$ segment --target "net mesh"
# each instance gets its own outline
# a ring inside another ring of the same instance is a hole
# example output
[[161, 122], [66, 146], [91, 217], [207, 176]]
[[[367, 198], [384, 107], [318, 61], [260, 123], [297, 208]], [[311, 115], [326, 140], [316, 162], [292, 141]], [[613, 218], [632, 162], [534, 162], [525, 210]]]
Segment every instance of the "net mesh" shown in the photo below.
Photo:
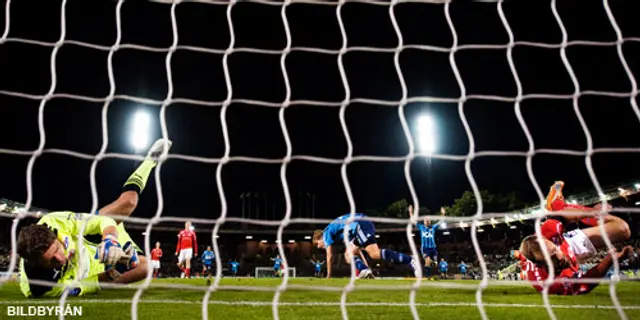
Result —
[[[220, 107], [225, 154], [219, 158], [206, 158], [180, 154], [162, 154], [154, 176], [157, 188], [158, 206], [155, 216], [149, 219], [131, 217], [126, 220], [147, 224], [144, 250], [149, 256], [151, 245], [149, 236], [154, 225], [169, 221], [177, 222], [214, 223], [211, 240], [216, 257], [221, 255], [217, 240], [220, 229], [227, 221], [277, 227], [278, 251], [286, 268], [288, 264], [283, 243], [283, 230], [291, 224], [328, 223], [332, 221], [320, 219], [292, 218], [292, 202], [286, 175], [288, 166], [294, 160], [339, 164], [353, 222], [356, 206], [346, 168], [355, 161], [403, 162], [405, 175], [415, 208], [420, 207], [409, 170], [411, 162], [417, 158], [426, 157], [464, 162], [466, 174], [477, 201], [477, 213], [471, 217], [443, 217], [446, 222], [471, 222], [471, 239], [482, 273], [480, 285], [422, 283], [422, 276], [409, 286], [396, 286], [394, 290], [410, 290], [408, 303], [414, 319], [419, 319], [416, 300], [416, 290], [425, 285], [476, 289], [476, 305], [482, 319], [488, 319], [482, 294], [489, 284], [487, 266], [477, 238], [477, 233], [481, 220], [505, 215], [484, 212], [482, 199], [471, 169], [472, 161], [480, 157], [525, 156], [528, 176], [540, 200], [544, 203], [544, 194], [532, 170], [532, 158], [537, 154], [571, 155], [584, 157], [588, 173], [598, 193], [604, 193], [593, 169], [591, 158], [595, 153], [615, 153], [640, 152], [639, 148], [594, 148], [590, 131], [580, 111], [579, 98], [585, 96], [599, 96], [627, 98], [636, 116], [640, 119], [636, 98], [639, 90], [622, 48], [625, 42], [639, 42], [640, 38], [624, 37], [607, 0], [603, 1], [604, 10], [617, 39], [613, 42], [570, 41], [555, 0], [549, 3], [562, 35], [560, 43], [549, 43], [516, 41], [501, 1], [494, 3], [509, 41], [504, 44], [459, 44], [455, 24], [451, 17], [449, 1], [352, 1], [374, 6], [388, 7], [390, 19], [397, 37], [397, 47], [387, 48], [349, 46], [342, 11], [346, 1], [249, 1], [263, 5], [280, 7], [287, 45], [279, 51], [237, 47], [232, 14], [237, 1], [191, 1], [226, 7], [230, 38], [229, 46], [225, 50], [179, 45], [176, 9], [183, 1], [157, 1], [171, 7], [172, 44], [168, 47], [154, 47], [122, 42], [121, 13], [124, 1], [118, 0], [115, 13], [117, 35], [114, 44], [107, 46], [67, 39], [65, 9], [68, 1], [63, 0], [60, 9], [60, 34], [57, 41], [49, 42], [11, 37], [12, 16], [11, 12], [12, 0], [6, 0], [4, 29], [0, 38], [0, 45], [18, 43], [51, 48], [50, 62], [51, 80], [48, 92], [43, 95], [1, 90], [0, 94], [39, 101], [38, 115], [39, 145], [35, 151], [0, 149], [0, 153], [30, 157], [26, 178], [27, 190], [26, 209], [30, 208], [33, 197], [33, 169], [35, 161], [45, 153], [55, 153], [92, 161], [90, 180], [92, 199], [91, 213], [98, 209], [98, 194], [96, 180], [96, 167], [99, 161], [108, 158], [142, 160], [138, 156], [108, 152], [107, 111], [111, 103], [117, 99], [151, 105], [160, 106], [160, 122], [163, 138], [170, 139], [166, 122], [166, 108], [176, 103]], [[247, 219], [228, 216], [222, 173], [226, 164], [235, 161], [281, 164], [280, 177], [286, 205], [285, 217], [277, 221]], [[222, 209], [217, 219], [197, 219], [163, 216], [163, 196], [160, 175], [163, 163], [168, 158], [207, 163], [217, 165], [216, 180]], [[63, 98], [102, 103], [102, 145], [98, 154], [87, 154], [61, 149], [45, 149], [44, 111], [49, 101], [55, 98]], [[286, 145], [286, 153], [280, 160], [230, 155], [230, 143], [226, 117], [227, 110], [234, 102], [279, 109], [279, 122]], [[469, 143], [467, 155], [427, 154], [416, 151], [404, 110], [405, 106], [413, 102], [440, 103], [456, 103]], [[339, 107], [339, 118], [347, 145], [347, 154], [340, 158], [328, 158], [293, 154], [291, 141], [284, 116], [287, 108], [296, 105]], [[345, 117], [346, 108], [353, 103], [396, 107], [409, 149], [404, 157], [391, 157], [371, 155], [354, 155], [352, 141]], [[530, 99], [570, 99], [587, 141], [587, 150], [537, 149], [521, 111], [521, 102]], [[527, 152], [504, 151], [476, 151], [473, 134], [464, 112], [465, 103], [471, 100], [495, 101], [512, 103], [519, 123], [526, 136], [528, 147]], [[292, 100], [290, 81], [285, 63], [289, 54], [296, 51], [323, 54], [336, 57], [345, 95], [341, 102]], [[173, 55], [178, 49], [222, 56], [227, 95], [223, 101], [203, 101], [175, 97], [171, 63]], [[234, 99], [228, 57], [239, 52], [280, 56], [281, 69], [286, 92], [284, 100], [276, 103], [256, 100]], [[166, 54], [167, 96], [162, 100], [126, 95], [117, 95], [113, 66], [113, 55], [122, 48]], [[106, 98], [57, 93], [58, 77], [56, 61], [62, 46], [78, 46], [107, 53], [109, 92]], [[377, 52], [392, 53], [402, 98], [390, 101], [352, 97], [343, 59], [348, 52]], [[399, 58], [406, 48], [446, 53], [461, 93], [459, 97], [409, 96]], [[506, 96], [467, 94], [455, 55], [463, 50], [504, 50], [517, 90], [516, 96]], [[566, 53], [570, 46], [603, 46], [616, 47], [619, 60], [631, 85], [630, 92], [617, 92], [582, 90]], [[546, 48], [559, 51], [564, 66], [572, 81], [574, 90], [572, 94], [524, 94], [513, 56], [514, 47]], [[301, 3], [335, 7], [343, 45], [337, 50], [309, 47], [293, 47], [287, 8]], [[440, 3], [454, 42], [450, 47], [405, 44], [394, 10], [397, 5], [407, 2]], [[289, 283], [289, 273], [284, 273], [281, 284], [276, 287], [271, 305], [274, 319], [279, 319], [279, 306], [292, 304], [279, 301], [282, 293], [289, 289], [339, 291], [343, 294], [339, 304], [344, 320], [349, 318], [347, 297], [355, 288], [355, 267], [352, 262], [350, 283], [341, 288], [322, 286], [307, 287]], [[206, 290], [202, 303], [202, 319], [208, 319], [212, 293], [223, 289], [249, 290], [266, 290], [262, 287], [221, 286], [222, 264], [217, 258], [215, 280]], [[366, 217], [373, 222], [405, 225], [412, 257], [420, 259], [412, 234], [412, 226], [422, 217], [419, 213], [410, 219]], [[31, 213], [21, 212], [16, 215], [2, 214], [14, 218], [11, 230], [12, 253], [9, 273], [17, 271], [16, 238], [19, 221]], [[131, 318], [139, 318], [138, 308], [142, 294], [152, 286], [152, 269], [145, 280], [137, 284], [137, 291], [131, 302]], [[612, 302], [621, 319], [628, 319], [616, 295], [618, 276], [613, 276], [609, 287]], [[547, 289], [554, 280], [551, 276], [546, 282], [542, 297], [549, 318], [556, 320]], [[368, 285], [359, 290], [390, 290], [389, 286]], [[540, 222], [546, 213], [540, 212], [533, 216], [536, 220], [536, 232], [540, 234]], [[58, 301], [63, 307], [68, 296], [68, 290]], [[618, 275], [619, 263], [614, 259], [614, 274]], [[612, 248], [612, 243], [604, 234], [607, 247]], [[166, 287], [182, 288], [181, 285], [162, 284]], [[547, 263], [552, 267], [548, 253], [544, 252]], [[0, 283], [9, 280], [8, 274]], [[583, 278], [582, 282], [595, 282]]]

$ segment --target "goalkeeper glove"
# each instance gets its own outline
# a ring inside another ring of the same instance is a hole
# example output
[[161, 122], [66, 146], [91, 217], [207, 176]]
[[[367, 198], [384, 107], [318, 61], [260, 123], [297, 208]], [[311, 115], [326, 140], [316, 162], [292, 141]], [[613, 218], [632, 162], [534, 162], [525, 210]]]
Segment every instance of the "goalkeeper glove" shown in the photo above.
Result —
[[98, 260], [102, 263], [106, 265], [115, 265], [125, 254], [117, 240], [113, 235], [107, 235], [102, 242], [98, 247], [94, 258]]
[[127, 241], [122, 248], [124, 254], [116, 264], [112, 265], [107, 265], [106, 270], [107, 274], [111, 280], [115, 280], [120, 276], [128, 271], [137, 267], [139, 262], [139, 258], [131, 241]]

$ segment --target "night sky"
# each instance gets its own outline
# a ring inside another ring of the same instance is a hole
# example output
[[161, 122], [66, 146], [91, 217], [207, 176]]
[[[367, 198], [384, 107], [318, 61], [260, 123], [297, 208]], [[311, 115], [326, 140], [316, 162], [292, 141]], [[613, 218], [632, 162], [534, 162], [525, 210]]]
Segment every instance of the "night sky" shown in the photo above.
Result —
[[[279, 118], [280, 107], [288, 94], [280, 63], [287, 40], [280, 2], [233, 4], [228, 21], [229, 4], [218, 1], [206, 3], [183, 2], [175, 6], [178, 48], [170, 58], [171, 86], [167, 80], [166, 55], [174, 40], [170, 4], [129, 1], [121, 6], [121, 46], [112, 56], [116, 98], [104, 108], [110, 89], [108, 65], [109, 50], [117, 40], [116, 1], [66, 1], [66, 37], [55, 58], [56, 83], [53, 93], [90, 97], [95, 101], [55, 96], [44, 104], [45, 149], [64, 149], [95, 156], [103, 144], [101, 116], [107, 109], [108, 153], [134, 154], [129, 139], [133, 112], [144, 109], [154, 117], [153, 140], [162, 136], [160, 115], [163, 109], [168, 136], [174, 143], [171, 154], [221, 159], [225, 151], [220, 110], [232, 87], [232, 99], [225, 116], [230, 141], [230, 156], [283, 159], [287, 150]], [[499, 15], [498, 4], [461, 1], [450, 4], [399, 3], [392, 8], [404, 45], [398, 62], [410, 102], [403, 106], [404, 116], [414, 134], [417, 116], [428, 113], [436, 120], [438, 150], [434, 159], [415, 158], [410, 171], [421, 205], [437, 210], [471, 188], [463, 167], [470, 145], [458, 108], [462, 90], [452, 68], [450, 49], [454, 42], [446, 11], [454, 24], [459, 48], [452, 55], [465, 87], [464, 115], [473, 135], [476, 151], [527, 151], [530, 147], [515, 112], [518, 88], [508, 61], [509, 36]], [[344, 112], [354, 156], [368, 155], [402, 157], [410, 151], [398, 113], [403, 91], [393, 59], [399, 42], [386, 3], [345, 3], [339, 10], [347, 36], [343, 39], [334, 4], [292, 3], [285, 7], [292, 47], [285, 60], [291, 105], [283, 112], [294, 155], [307, 155], [342, 160], [349, 152], [339, 115], [348, 90], [349, 102]], [[544, 193], [554, 180], [566, 181], [565, 193], [594, 190], [585, 165], [587, 139], [576, 114], [571, 96], [577, 91], [561, 58], [562, 34], [548, 0], [506, 1], [501, 7], [516, 40], [512, 55], [525, 100], [519, 104], [536, 149], [565, 149], [584, 153], [580, 155], [535, 154], [532, 169]], [[558, 1], [557, 8], [571, 44], [565, 54], [579, 82], [578, 108], [590, 132], [594, 148], [640, 148], [638, 139], [639, 119], [632, 106], [632, 85], [618, 55], [617, 38], [601, 1]], [[61, 32], [61, 0], [11, 2], [0, 10], [0, 148], [33, 152], [39, 147], [38, 111], [43, 97], [51, 88], [51, 52]], [[216, 163], [202, 163], [172, 158], [160, 168], [165, 216], [217, 218], [221, 210], [216, 179]], [[89, 183], [91, 160], [45, 152], [34, 161], [32, 205], [53, 210], [89, 211], [92, 201]], [[358, 212], [410, 197], [403, 161], [388, 162], [357, 161], [348, 165], [348, 177]], [[339, 165], [295, 160], [287, 166], [287, 179], [291, 194], [316, 194], [316, 217], [331, 218], [350, 211]], [[233, 161], [223, 166], [222, 177], [230, 216], [240, 216], [242, 192], [257, 192], [277, 213], [269, 219], [280, 219], [284, 213], [280, 165]], [[525, 201], [539, 201], [527, 173], [525, 156], [477, 156], [470, 164], [479, 188], [499, 192], [517, 191]], [[625, 39], [621, 49], [635, 78], [640, 74], [640, 29], [635, 1], [612, 0], [608, 2]], [[596, 153], [592, 158], [595, 174], [604, 187], [640, 178], [638, 153]], [[136, 161], [109, 157], [99, 162], [96, 175], [100, 206], [115, 199]], [[29, 157], [1, 153], [0, 197], [26, 202], [27, 197], [26, 176]], [[154, 216], [157, 207], [156, 182], [151, 178], [136, 216]], [[349, 51], [341, 57], [348, 85], [341, 81], [338, 52], [345, 42]], [[234, 39], [234, 52], [226, 57], [230, 83], [226, 83], [223, 54]], [[439, 155], [460, 155], [462, 160], [438, 159]], [[301, 216], [294, 199], [293, 217]], [[162, 109], [161, 104], [168, 97], [174, 101]], [[26, 39], [50, 45], [26, 44]], [[470, 45], [494, 45], [481, 49]], [[94, 44], [93, 48], [72, 41]], [[19, 92], [33, 98], [15, 96]]]

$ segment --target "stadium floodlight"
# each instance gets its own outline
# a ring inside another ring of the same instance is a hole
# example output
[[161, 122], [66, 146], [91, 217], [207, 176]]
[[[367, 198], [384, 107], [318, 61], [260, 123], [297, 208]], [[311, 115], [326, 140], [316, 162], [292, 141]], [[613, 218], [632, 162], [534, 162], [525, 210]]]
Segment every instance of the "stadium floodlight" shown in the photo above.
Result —
[[251, 240], [249, 239], [253, 239], [253, 236], [249, 235], [248, 235], [244, 238]]
[[420, 116], [417, 120], [418, 142], [419, 151], [420, 151], [429, 155], [435, 152], [436, 148], [436, 144], [435, 129], [434, 119], [429, 115], [424, 115]]
[[634, 183], [634, 187], [636, 190], [640, 190], [640, 183], [636, 183], [635, 185]]
[[151, 119], [149, 114], [143, 111], [139, 111], [134, 115], [132, 123], [131, 142], [134, 149], [137, 153], [143, 150], [148, 147], [150, 136], [149, 132], [151, 124]]

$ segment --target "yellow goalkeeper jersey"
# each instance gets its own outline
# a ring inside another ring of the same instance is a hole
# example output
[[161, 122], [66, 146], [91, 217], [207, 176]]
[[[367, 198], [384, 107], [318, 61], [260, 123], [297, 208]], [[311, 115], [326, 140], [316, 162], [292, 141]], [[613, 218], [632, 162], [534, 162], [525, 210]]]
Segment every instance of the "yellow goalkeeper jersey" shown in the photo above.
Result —
[[[63, 243], [67, 257], [67, 262], [61, 269], [47, 269], [25, 263], [24, 259], [20, 259], [20, 285], [22, 293], [27, 297], [58, 297], [62, 295], [66, 286], [70, 286], [72, 282], [76, 280], [81, 281], [70, 288], [70, 295], [80, 296], [96, 292], [100, 289], [97, 276], [105, 271], [105, 266], [94, 258], [99, 242], [100, 244], [102, 230], [109, 226], [116, 226], [118, 230], [118, 242], [123, 243], [131, 240], [122, 223], [118, 224], [110, 217], [70, 212], [52, 212], [39, 219], [38, 224], [45, 225], [52, 229], [59, 240]], [[56, 285], [29, 282], [30, 280], [45, 281], [57, 283]], [[82, 230], [83, 251], [79, 249], [79, 234]]]

